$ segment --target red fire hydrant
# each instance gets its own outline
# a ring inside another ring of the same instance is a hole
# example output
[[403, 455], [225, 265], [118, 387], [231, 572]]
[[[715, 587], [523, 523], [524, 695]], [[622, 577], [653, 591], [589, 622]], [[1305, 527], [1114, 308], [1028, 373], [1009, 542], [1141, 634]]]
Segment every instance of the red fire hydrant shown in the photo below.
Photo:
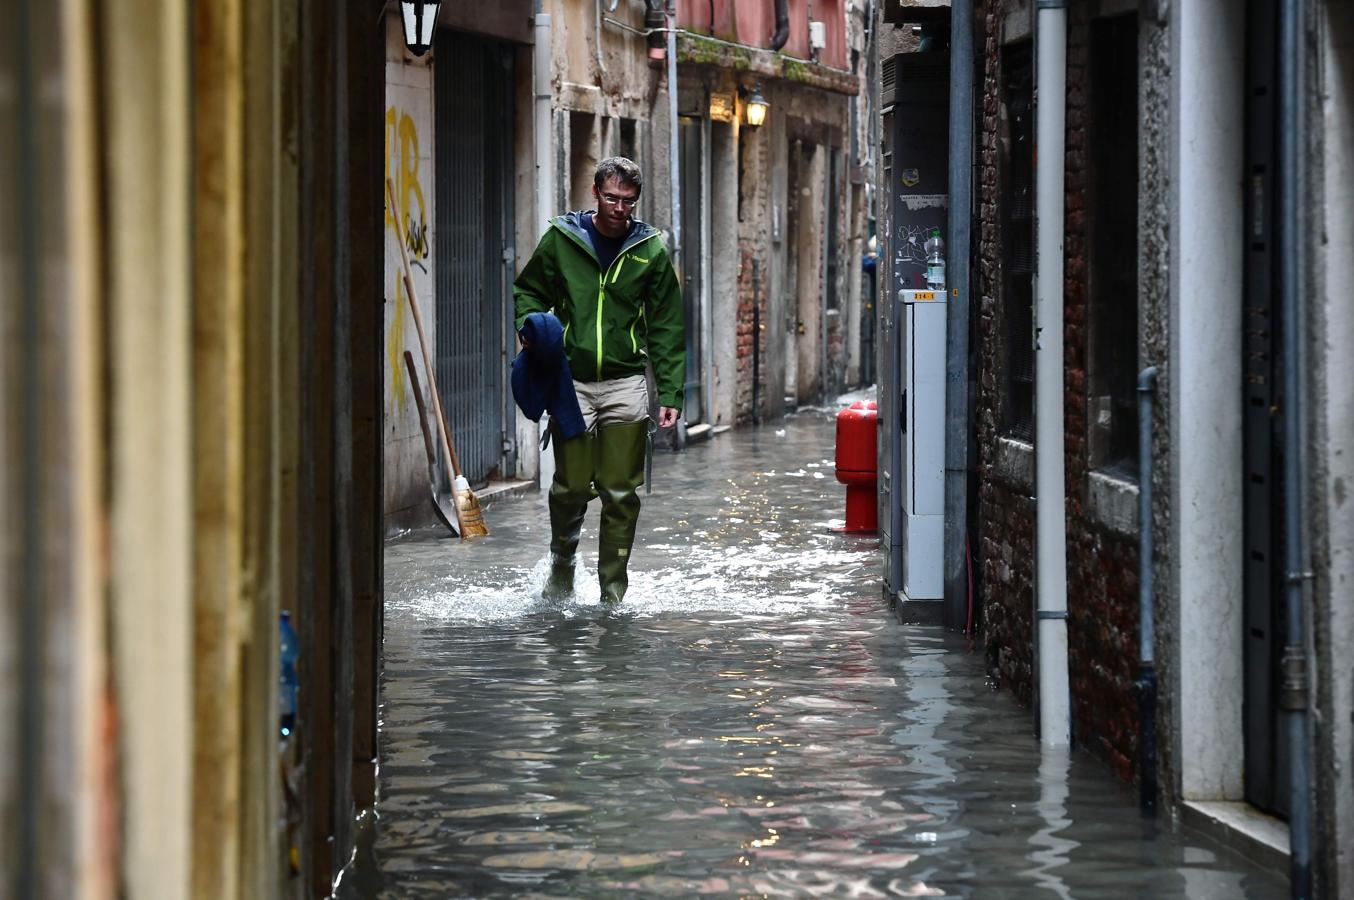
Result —
[[876, 429], [877, 407], [875, 402], [858, 401], [840, 411], [836, 420], [836, 478], [847, 487], [845, 532], [875, 532], [877, 528], [877, 442]]

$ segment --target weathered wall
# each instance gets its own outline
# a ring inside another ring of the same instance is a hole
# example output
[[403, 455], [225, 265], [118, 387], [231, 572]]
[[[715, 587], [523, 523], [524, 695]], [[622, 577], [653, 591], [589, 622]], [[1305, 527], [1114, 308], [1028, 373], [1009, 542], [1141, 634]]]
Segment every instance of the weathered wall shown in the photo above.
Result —
[[[788, 0], [789, 36], [782, 53], [805, 60], [813, 58], [826, 65], [841, 69], [848, 68], [848, 18], [851, 0]], [[766, 46], [775, 27], [774, 3], [768, 2], [738, 3], [734, 0], [678, 0], [678, 26], [702, 34], [710, 34], [723, 40], [755, 46]], [[809, 21], [821, 21], [825, 27], [826, 46], [820, 51], [811, 51], [809, 43]]]
[[[1093, 205], [1091, 164], [1101, 149], [1091, 145], [1091, 117], [1117, 113], [1091, 109], [1090, 19], [1088, 6], [1082, 4], [1069, 7], [1066, 125], [1066, 217], [1064, 293], [1065, 423], [1064, 449], [1066, 465], [1069, 665], [1073, 698], [1074, 734], [1078, 742], [1110, 763], [1119, 778], [1130, 779], [1134, 766], [1137, 729], [1137, 704], [1132, 685], [1136, 672], [1138, 625], [1136, 502], [1136, 480], [1132, 474], [1093, 472], [1089, 439], [1092, 365], [1090, 232], [1097, 217], [1126, 215], [1128, 211]], [[1106, 335], [1104, 340], [1135, 341], [1136, 335]], [[1120, 173], [1136, 182], [1137, 173]], [[1134, 303], [1137, 298], [1115, 298]]]
[[975, 549], [988, 670], [1000, 685], [1011, 690], [1019, 701], [1028, 705], [1033, 699], [1033, 536], [1034, 532], [1033, 457], [1031, 444], [1000, 435], [1002, 370], [1007, 356], [1007, 322], [1002, 300], [1003, 267], [1001, 223], [1002, 157], [1008, 116], [1002, 98], [1001, 69], [1004, 5], [994, 0], [982, 4], [984, 53], [982, 126], [979, 147], [977, 295], [979, 299], [978, 395], [975, 407], [978, 461], [978, 545]]
[[416, 59], [406, 51], [396, 17], [386, 17], [385, 175], [395, 181], [395, 212], [387, 208], [385, 221], [384, 354], [385, 359], [384, 504], [389, 528], [418, 522], [427, 501], [428, 482], [425, 448], [417, 409], [402, 353], [407, 350], [413, 353], [432, 428], [436, 428], [430, 393], [431, 376], [426, 372], [403, 278], [398, 240], [404, 233], [430, 354], [435, 351], [436, 331], [433, 269], [436, 238], [433, 232], [435, 193], [432, 56]]
[[1172, 723], [1165, 742], [1173, 742], [1177, 796], [1185, 800], [1241, 799], [1243, 792], [1243, 538], [1238, 524], [1242, 516], [1241, 352], [1243, 273], [1243, 199], [1244, 132], [1245, 24], [1227, 0], [1201, 0], [1190, 4], [1170, 4], [1171, 54], [1171, 182], [1169, 327], [1170, 339], [1168, 398], [1171, 527], [1168, 576], [1173, 603], [1158, 630], [1172, 641], [1173, 670], [1166, 689], [1175, 692]]
[[732, 425], [738, 414], [739, 374], [737, 356], [739, 339], [737, 278], [741, 261], [736, 240], [739, 230], [739, 142], [744, 131], [736, 120], [729, 123], [712, 123], [710, 180], [711, 222], [710, 290], [712, 311], [711, 333], [713, 340], [713, 407], [709, 420], [713, 425]]
[[[1161, 15], [1144, 15], [1139, 28], [1139, 149], [1138, 318], [1140, 365], [1158, 367], [1158, 379], [1154, 399], [1153, 434], [1153, 501], [1151, 523], [1154, 544], [1153, 581], [1156, 623], [1166, 622], [1175, 597], [1169, 577], [1171, 513], [1169, 486], [1171, 477], [1169, 447], [1170, 395], [1169, 336], [1170, 257], [1169, 232], [1171, 191], [1169, 161], [1171, 114], [1171, 66], [1168, 23]], [[1155, 657], [1159, 685], [1170, 685], [1176, 663], [1169, 651], [1168, 629], [1157, 627]], [[1174, 783], [1172, 747], [1169, 741], [1157, 740], [1159, 789], [1164, 792]], [[1159, 690], [1157, 717], [1158, 735], [1167, 735], [1175, 698], [1165, 689]]]
[[[1089, 240], [1096, 216], [1109, 213], [1092, 207], [1090, 167], [1097, 148], [1090, 146], [1090, 28], [1094, 9], [1081, 5], [1069, 7], [1066, 110], [1064, 332], [1065, 409], [1063, 451], [1065, 463], [1069, 622], [1068, 637], [1075, 740], [1107, 761], [1121, 778], [1132, 778], [1136, 757], [1137, 707], [1132, 685], [1136, 672], [1138, 624], [1137, 578], [1136, 483], [1131, 473], [1106, 473], [1094, 469], [1089, 438], [1092, 353]], [[979, 225], [980, 369], [977, 431], [979, 443], [979, 553], [989, 666], [995, 677], [1024, 701], [1033, 697], [1032, 648], [1034, 487], [1031, 473], [1032, 446], [1001, 433], [1004, 375], [1010, 356], [1007, 316], [1002, 300], [1003, 262], [1001, 155], [1010, 138], [1001, 82], [1003, 47], [1028, 37], [1029, 4], [1009, 2], [987, 6]], [[1151, 201], [1160, 199], [1159, 157], [1141, 155], [1136, 181]], [[1139, 90], [1139, 103], [1158, 105], [1138, 121], [1161, 123], [1165, 113], [1159, 84], [1156, 92]], [[1161, 291], [1160, 275], [1148, 274], [1139, 282], [1139, 308]], [[1161, 248], [1153, 244], [1142, 249], [1139, 262], [1152, 261]], [[1160, 143], [1161, 133], [1148, 133], [1140, 140]], [[1124, 334], [1109, 340], [1134, 340]]]
[[1313, 629], [1318, 671], [1317, 707], [1323, 712], [1316, 723], [1318, 826], [1329, 851], [1317, 873], [1324, 883], [1323, 896], [1354, 898], [1354, 682], [1354, 607], [1349, 598], [1354, 586], [1354, 503], [1349, 501], [1354, 482], [1354, 390], [1347, 361], [1354, 356], [1354, 309], [1348, 300], [1354, 293], [1354, 208], [1349, 201], [1349, 185], [1354, 177], [1354, 3], [1324, 3], [1320, 12], [1319, 63], [1310, 102], [1312, 186], [1316, 201], [1308, 205], [1307, 234], [1323, 234], [1323, 243], [1311, 242], [1313, 308], [1306, 346], [1314, 365], [1307, 393], [1312, 425], [1307, 450], [1312, 465], [1308, 497], [1313, 568], [1315, 572]]

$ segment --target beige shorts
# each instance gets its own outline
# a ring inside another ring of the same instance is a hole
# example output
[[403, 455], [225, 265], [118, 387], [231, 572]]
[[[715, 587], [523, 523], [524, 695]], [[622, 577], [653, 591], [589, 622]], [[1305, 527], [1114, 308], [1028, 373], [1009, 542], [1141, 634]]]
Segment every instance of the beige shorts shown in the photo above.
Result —
[[607, 425], [642, 421], [650, 417], [650, 399], [647, 380], [643, 373], [631, 376], [595, 382], [582, 382], [575, 380], [574, 384], [583, 418], [588, 429], [592, 430], [598, 425]]

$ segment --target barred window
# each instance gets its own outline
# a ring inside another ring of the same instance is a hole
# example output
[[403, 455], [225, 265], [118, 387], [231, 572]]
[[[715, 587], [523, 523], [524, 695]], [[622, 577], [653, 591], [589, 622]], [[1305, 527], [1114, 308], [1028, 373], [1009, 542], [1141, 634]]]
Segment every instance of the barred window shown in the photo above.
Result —
[[1006, 48], [1003, 63], [1003, 117], [1000, 147], [1002, 266], [1001, 299], [1005, 329], [1004, 364], [1002, 374], [1001, 433], [1026, 441], [1033, 440], [1035, 362], [1033, 344], [1034, 205], [1034, 123], [1032, 53], [1028, 42]]
[[1088, 262], [1087, 442], [1090, 467], [1135, 477], [1138, 459], [1136, 376], [1138, 365], [1138, 179], [1137, 16], [1130, 14], [1094, 21], [1091, 32], [1088, 152], [1088, 187], [1086, 227]]

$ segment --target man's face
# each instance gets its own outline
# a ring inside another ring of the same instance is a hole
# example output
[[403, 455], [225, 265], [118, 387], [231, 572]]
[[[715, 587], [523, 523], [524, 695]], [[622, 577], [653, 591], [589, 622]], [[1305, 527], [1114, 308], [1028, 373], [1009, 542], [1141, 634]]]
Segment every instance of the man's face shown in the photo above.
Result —
[[600, 188], [594, 184], [593, 192], [596, 203], [596, 214], [594, 218], [600, 230], [612, 236], [619, 236], [628, 232], [634, 205], [640, 193], [634, 186], [623, 184], [618, 178], [612, 177], [605, 180]]

